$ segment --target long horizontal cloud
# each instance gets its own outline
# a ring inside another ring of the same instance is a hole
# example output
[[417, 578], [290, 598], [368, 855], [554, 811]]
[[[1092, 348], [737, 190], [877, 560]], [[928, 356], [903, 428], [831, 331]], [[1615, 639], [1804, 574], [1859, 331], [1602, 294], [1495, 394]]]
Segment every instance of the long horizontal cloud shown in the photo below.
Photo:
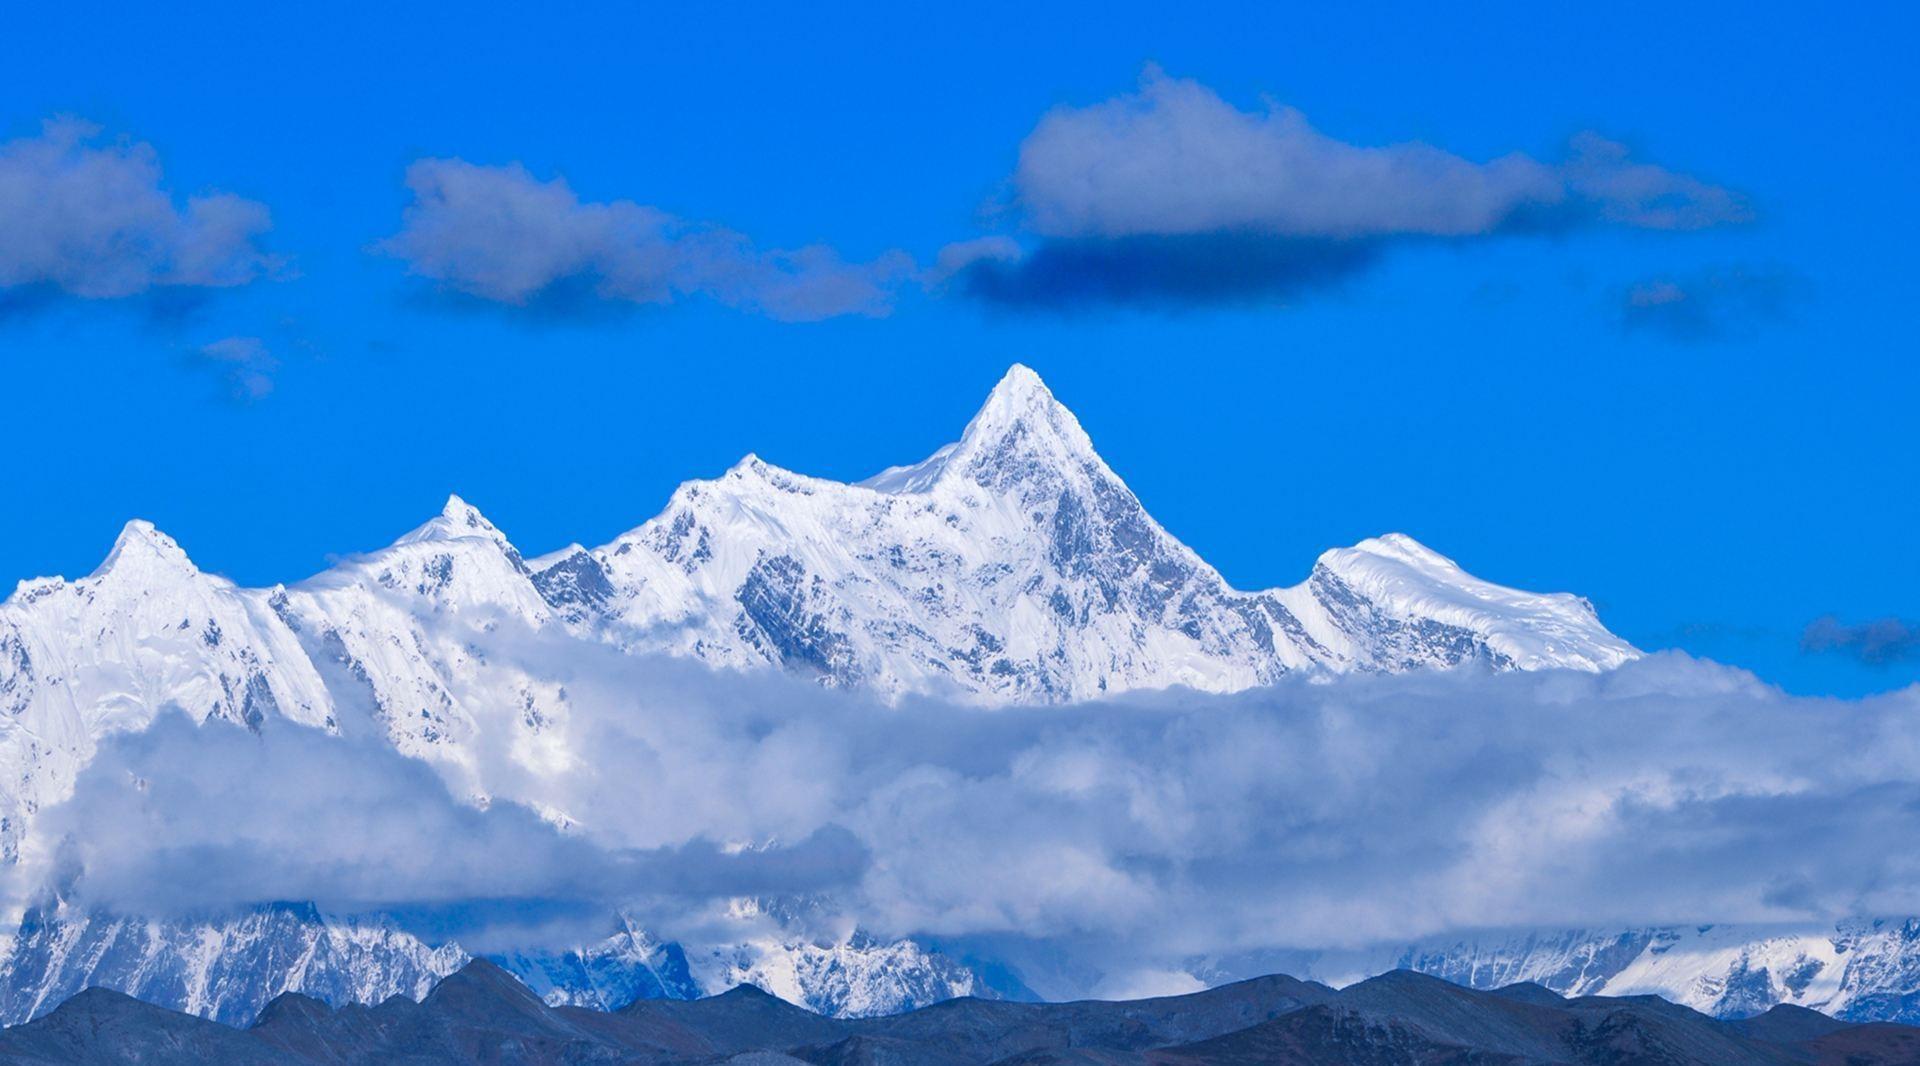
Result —
[[821, 825], [784, 846], [722, 848], [704, 836], [648, 847], [628, 846], [622, 839], [574, 835], [522, 804], [456, 798], [431, 767], [376, 742], [337, 737], [274, 720], [259, 735], [221, 725], [194, 726], [184, 715], [169, 714], [145, 732], [109, 740], [79, 782], [74, 797], [48, 814], [41, 860], [10, 872], [23, 899], [54, 887], [71, 899], [123, 913], [192, 913], [284, 899], [315, 900], [337, 912], [458, 910], [466, 905], [507, 901], [589, 913], [596, 929], [616, 907], [647, 899], [666, 908], [720, 897], [842, 889], [857, 880], [869, 858], [857, 840], [838, 826]]
[[[1853, 702], [1791, 698], [1742, 672], [1668, 653], [1604, 674], [1455, 674], [1290, 682], [1230, 697], [1166, 692], [1078, 706], [990, 711], [929, 701], [894, 707], [772, 676], [725, 674], [674, 661], [637, 661], [507, 632], [474, 633], [481, 674], [461, 681], [463, 706], [486, 706], [490, 671], [569, 677], [566, 705], [535, 738], [508, 728], [517, 689], [499, 681], [500, 719], [446, 779], [373, 743], [279, 728], [261, 739], [223, 726], [174, 726], [109, 744], [70, 803], [42, 815], [30, 854], [61, 857], [75, 898], [182, 907], [312, 897], [338, 905], [507, 899], [626, 909], [667, 936], [724, 941], [729, 897], [804, 894], [819, 903], [792, 920], [986, 945], [1013, 959], [1070, 958], [1080, 978], [1059, 978], [1049, 992], [1085, 991], [1105, 973], [1176, 972], [1196, 958], [1405, 940], [1468, 928], [1828, 921], [1847, 915], [1920, 914], [1920, 858], [1885, 843], [1920, 833], [1920, 689]], [[476, 781], [492, 802], [484, 813], [463, 801]]]
[[582, 202], [563, 179], [541, 181], [520, 165], [483, 166], [456, 159], [424, 159], [409, 167], [406, 182], [415, 199], [406, 209], [401, 231], [379, 245], [380, 250], [406, 261], [412, 272], [464, 295], [509, 306], [561, 312], [593, 305], [664, 304], [695, 295], [782, 320], [814, 320], [843, 315], [883, 316], [890, 310], [897, 287], [914, 273], [911, 259], [897, 251], [864, 263], [849, 262], [832, 249], [818, 244], [790, 250], [760, 250], [743, 234], [721, 227], [691, 222], [634, 201]]
[[260, 247], [259, 238], [270, 226], [265, 206], [228, 193], [208, 193], [177, 201], [166, 188], [156, 152], [144, 143], [102, 140], [98, 127], [71, 118], [46, 122], [38, 135], [0, 143], [0, 297], [8, 289], [90, 299], [126, 298], [165, 288], [216, 288], [246, 284], [273, 269], [277, 260]]
[[[1039, 243], [1031, 255], [1007, 255], [1005, 245], [960, 244], [947, 252], [944, 273], [964, 291], [990, 301], [1021, 304], [1071, 303], [1155, 295], [1175, 303], [1289, 294], [1364, 270], [1390, 245], [1419, 241], [1457, 241], [1603, 225], [1687, 231], [1748, 220], [1751, 211], [1737, 193], [1633, 158], [1623, 146], [1589, 132], [1573, 139], [1562, 159], [1548, 163], [1517, 153], [1480, 163], [1418, 142], [1374, 147], [1347, 143], [1315, 130], [1299, 112], [1282, 106], [1241, 112], [1205, 86], [1148, 68], [1137, 91], [1090, 107], [1057, 109], [1044, 117], [1023, 143], [1011, 184], [1012, 206], [1028, 238]], [[1214, 260], [1197, 280], [1188, 268], [1211, 252]]]

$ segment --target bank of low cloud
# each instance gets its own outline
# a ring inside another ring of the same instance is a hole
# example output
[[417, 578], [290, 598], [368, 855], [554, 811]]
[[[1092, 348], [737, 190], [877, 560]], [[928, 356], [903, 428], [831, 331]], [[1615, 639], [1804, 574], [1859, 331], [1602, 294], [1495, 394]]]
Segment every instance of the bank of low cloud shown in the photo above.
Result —
[[537, 762], [501, 733], [472, 753], [484, 801], [380, 745], [276, 724], [260, 734], [178, 720], [106, 746], [67, 805], [47, 811], [34, 832], [43, 854], [58, 855], [71, 894], [107, 905], [197, 907], [309, 897], [363, 906], [510, 900], [625, 910], [669, 937], [724, 939], [727, 901], [742, 896], [806, 897], [794, 922], [992, 946], [1011, 955], [1070, 957], [1084, 974], [1174, 972], [1195, 957], [1405, 941], [1466, 929], [1831, 921], [1844, 916], [1920, 914], [1920, 860], [1890, 844], [1920, 831], [1920, 690], [1851, 701], [1792, 698], [1738, 670], [1664, 653], [1605, 674], [1480, 672], [1294, 681], [1228, 697], [1172, 691], [1067, 707], [989, 710], [928, 700], [893, 706], [771, 675], [715, 673], [687, 663], [592, 656], [501, 634], [475, 637], [490, 661], [569, 671], [569, 701]]

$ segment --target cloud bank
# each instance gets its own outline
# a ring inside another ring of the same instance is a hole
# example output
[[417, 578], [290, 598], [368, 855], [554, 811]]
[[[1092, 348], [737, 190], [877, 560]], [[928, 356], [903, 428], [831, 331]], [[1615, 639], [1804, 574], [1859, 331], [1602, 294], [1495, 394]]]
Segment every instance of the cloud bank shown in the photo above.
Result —
[[[56, 866], [72, 897], [117, 908], [193, 908], [290, 898], [315, 899], [336, 910], [513, 901], [524, 910], [627, 911], [667, 936], [724, 943], [728, 899], [801, 895], [818, 902], [803, 920], [989, 946], [1005, 958], [1069, 958], [1091, 975], [1182, 969], [1195, 959], [1279, 949], [1349, 947], [1486, 927], [1799, 922], [1920, 913], [1920, 857], [1886, 844], [1920, 832], [1920, 688], [1857, 701], [1792, 698], [1736, 670], [1665, 653], [1603, 675], [1478, 673], [1299, 681], [1227, 697], [1168, 691], [1070, 707], [989, 710], [924, 701], [895, 707], [773, 676], [717, 674], [687, 663], [630, 660], [608, 651], [604, 661], [568, 660], [568, 706], [536, 740], [493, 729], [460, 773], [443, 776], [370, 740], [339, 739], [283, 725], [256, 737], [226, 726], [172, 723], [106, 744], [70, 802], [43, 813], [33, 854], [58, 857], [25, 865], [17, 892]], [[477, 655], [551, 670], [559, 647], [476, 633]], [[470, 779], [490, 798], [484, 811], [470, 802]]]
[[1634, 158], [1624, 146], [1590, 132], [1573, 138], [1561, 159], [1547, 163], [1518, 152], [1480, 163], [1423, 143], [1360, 146], [1325, 135], [1296, 110], [1271, 103], [1257, 112], [1240, 111], [1199, 82], [1175, 78], [1149, 66], [1137, 91], [1092, 106], [1058, 108], [1046, 115], [1023, 142], [1011, 184], [1011, 206], [1034, 247], [1030, 254], [1009, 254], [1020, 245], [967, 243], [948, 249], [944, 273], [965, 292], [994, 303], [1046, 305], [1157, 297], [1160, 302], [1189, 303], [1283, 297], [1338, 281], [1367, 268], [1389, 247], [1418, 242], [1459, 242], [1598, 226], [1683, 231], [1747, 221], [1752, 212], [1738, 193]]
[[46, 121], [38, 135], [0, 143], [0, 294], [9, 289], [88, 299], [126, 298], [164, 289], [233, 287], [251, 282], [273, 269], [278, 261], [260, 248], [259, 239], [269, 227], [268, 209], [256, 202], [217, 192], [188, 197], [182, 204], [167, 190], [156, 151], [145, 143], [103, 140], [98, 126], [65, 118]]
[[825, 245], [761, 251], [743, 234], [721, 227], [691, 222], [634, 201], [582, 202], [563, 179], [539, 180], [520, 165], [482, 166], [455, 159], [423, 159], [409, 167], [406, 180], [414, 201], [406, 208], [400, 232], [377, 246], [381, 251], [406, 261], [411, 272], [465, 296], [518, 308], [564, 313], [602, 305], [661, 305], [696, 296], [785, 321], [809, 321], [844, 315], [880, 316], [889, 313], [896, 290], [914, 271], [905, 253], [893, 252], [866, 263], [849, 262]]
[[71, 800], [48, 812], [45, 853], [15, 874], [15, 891], [30, 899], [50, 885], [68, 898], [121, 913], [195, 914], [282, 900], [316, 900], [333, 913], [456, 913], [473, 908], [492, 909], [494, 920], [520, 921], [516, 910], [577, 915], [596, 933], [620, 907], [651, 907], [653, 913], [676, 915], [721, 898], [840, 890], [855, 882], [868, 861], [863, 846], [841, 827], [823, 824], [778, 846], [722, 848], [705, 836], [680, 834], [672, 844], [640, 847], [627, 842], [650, 834], [585, 835], [563, 831], [533, 808], [505, 799], [458, 796], [432, 767], [372, 740], [344, 738], [272, 719], [258, 735], [220, 724], [195, 726], [184, 714], [167, 714], [146, 731], [111, 740], [82, 777]]

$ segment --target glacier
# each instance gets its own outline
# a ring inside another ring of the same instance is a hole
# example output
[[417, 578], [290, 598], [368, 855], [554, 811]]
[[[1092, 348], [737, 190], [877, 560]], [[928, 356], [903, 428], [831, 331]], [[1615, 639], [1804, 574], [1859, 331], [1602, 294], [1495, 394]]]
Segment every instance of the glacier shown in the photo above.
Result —
[[[300, 582], [250, 590], [197, 568], [176, 542], [144, 521], [129, 522], [101, 567], [85, 578], [26, 580], [0, 608], [0, 858], [12, 866], [46, 855], [32, 829], [37, 812], [64, 799], [105, 737], [144, 730], [163, 712], [255, 730], [270, 718], [332, 733], [374, 736], [437, 769], [457, 796], [481, 806], [493, 799], [482, 744], [506, 751], [527, 778], [564, 774], [593, 755], [564, 746], [569, 679], [486, 654], [475, 634], [526, 632], [634, 656], [680, 656], [720, 670], [779, 670], [895, 701], [922, 695], [986, 705], [1051, 705], [1169, 687], [1232, 693], [1287, 676], [1450, 669], [1607, 671], [1641, 654], [1605, 628], [1586, 599], [1494, 586], [1409, 537], [1392, 533], [1322, 554], [1298, 586], [1240, 591], [1154, 520], [1036, 374], [1016, 364], [952, 445], [856, 484], [808, 477], [749, 456], [719, 477], [682, 484], [660, 514], [608, 543], [527, 558], [478, 509], [457, 497], [415, 531]], [[0, 1021], [19, 1021], [88, 983], [105, 983], [193, 1012], [238, 1019], [284, 989], [361, 1002], [417, 991], [470, 957], [456, 943], [430, 944], [377, 919], [339, 919], [293, 903], [239, 915], [167, 920], [77, 913], [49, 901], [22, 915], [5, 945]], [[689, 996], [748, 980], [829, 1014], [885, 1013], [952, 996], [993, 992], [979, 972], [911, 940], [880, 942], [851, 929], [832, 941], [783, 936], [692, 953], [626, 925], [601, 942], [550, 955], [500, 959], [551, 1002], [606, 1006], [637, 996]], [[519, 795], [565, 831], [575, 814]], [[1474, 955], [1464, 947], [1433, 955], [1435, 972]], [[1754, 982], [1716, 954], [1717, 980]], [[1774, 965], [1770, 995], [1798, 995]]]

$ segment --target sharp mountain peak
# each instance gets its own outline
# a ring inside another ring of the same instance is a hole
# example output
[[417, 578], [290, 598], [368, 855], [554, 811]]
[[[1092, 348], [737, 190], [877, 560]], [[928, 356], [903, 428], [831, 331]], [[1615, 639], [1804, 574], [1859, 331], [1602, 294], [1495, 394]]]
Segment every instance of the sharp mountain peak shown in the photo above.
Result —
[[145, 579], [161, 575], [190, 576], [198, 574], [199, 570], [175, 540], [144, 519], [134, 519], [125, 524], [108, 555], [90, 577], [99, 578], [112, 574], [129, 574]]

